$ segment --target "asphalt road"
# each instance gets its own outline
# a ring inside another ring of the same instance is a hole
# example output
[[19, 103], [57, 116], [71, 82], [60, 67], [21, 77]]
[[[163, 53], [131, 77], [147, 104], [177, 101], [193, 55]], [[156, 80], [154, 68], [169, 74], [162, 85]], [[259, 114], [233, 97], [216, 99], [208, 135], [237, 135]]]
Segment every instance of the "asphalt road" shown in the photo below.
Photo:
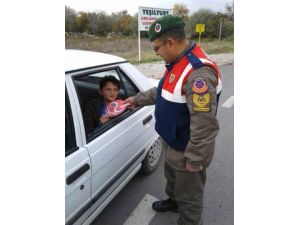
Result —
[[[223, 89], [222, 94], [219, 101], [218, 116], [220, 126], [220, 130], [216, 140], [215, 154], [212, 162], [210, 166], [207, 170], [207, 180], [205, 188], [203, 216], [203, 221], [205, 225], [233, 225], [234, 223], [234, 133], [234, 108], [233, 104], [234, 86], [234, 66], [232, 64], [219, 67], [222, 73]], [[133, 212], [137, 207], [146, 194], [158, 199], [165, 199], [167, 197], [164, 191], [166, 182], [163, 173], [163, 160], [159, 167], [153, 174], [146, 176], [138, 173], [128, 184], [102, 212], [91, 225], [123, 225], [128, 218], [134, 216]], [[176, 225], [177, 213], [167, 212], [165, 213], [155, 213], [147, 225]], [[139, 221], [139, 224], [129, 224], [132, 225], [141, 225]], [[135, 216], [141, 217], [144, 215], [136, 215]]]

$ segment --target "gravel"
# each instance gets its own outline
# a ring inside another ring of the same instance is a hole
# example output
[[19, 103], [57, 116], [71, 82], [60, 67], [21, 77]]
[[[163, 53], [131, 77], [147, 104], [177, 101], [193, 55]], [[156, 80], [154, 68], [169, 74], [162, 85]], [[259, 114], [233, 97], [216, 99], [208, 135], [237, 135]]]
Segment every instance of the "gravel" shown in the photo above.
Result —
[[[159, 79], [162, 77], [165, 68], [165, 64], [164, 61], [160, 61], [162, 62], [147, 63], [135, 65], [136, 68], [146, 76], [150, 78]], [[233, 63], [234, 59], [234, 54], [232, 53], [225, 53], [223, 54], [213, 54], [209, 55], [209, 58], [213, 60], [215, 62], [220, 66], [221, 65], [229, 64]]]

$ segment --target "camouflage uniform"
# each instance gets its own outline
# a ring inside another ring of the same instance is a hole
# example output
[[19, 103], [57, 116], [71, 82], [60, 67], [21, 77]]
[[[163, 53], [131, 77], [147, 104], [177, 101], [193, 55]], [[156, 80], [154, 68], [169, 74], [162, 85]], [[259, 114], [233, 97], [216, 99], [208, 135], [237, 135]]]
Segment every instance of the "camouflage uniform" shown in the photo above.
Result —
[[[174, 149], [163, 140], [163, 149], [165, 153], [165, 176], [167, 180], [166, 191], [167, 195], [178, 203], [178, 212], [180, 216], [178, 221], [178, 225], [198, 225], [202, 224], [202, 207], [204, 186], [206, 178], [206, 167], [208, 167], [212, 159], [215, 145], [215, 141], [219, 128], [218, 121], [216, 117], [217, 104], [216, 91], [216, 86], [218, 79], [216, 72], [210, 66], [202, 66], [191, 73], [183, 89], [186, 95], [187, 103], [190, 115], [190, 139], [184, 152], [178, 151]], [[208, 87], [208, 91], [211, 95], [209, 108], [210, 112], [197, 111], [193, 98], [194, 93], [192, 87], [197, 79], [203, 79], [206, 83]], [[157, 88], [153, 88], [145, 92], [138, 93], [133, 99], [135, 106], [142, 106], [155, 104]], [[186, 162], [189, 162], [198, 167], [200, 172], [190, 172], [186, 170]], [[182, 58], [181, 54], [178, 58]]]
[[[178, 225], [202, 225], [203, 196], [206, 177], [206, 169], [211, 162], [214, 153], [215, 141], [219, 128], [218, 121], [216, 117], [217, 105], [218, 98], [221, 92], [221, 82], [219, 70], [215, 64], [209, 60], [203, 50], [194, 43], [190, 43], [188, 47], [170, 64], [166, 65], [167, 69], [165, 74], [157, 88], [153, 88], [145, 92], [137, 94], [132, 100], [135, 106], [156, 105], [155, 111], [156, 121], [155, 128], [162, 138], [162, 144], [165, 155], [165, 165], [164, 170], [167, 181], [166, 188], [166, 192], [170, 199], [176, 202], [177, 208], [179, 214]], [[149, 32], [149, 37], [150, 41], [154, 41], [159, 38], [165, 33], [174, 30], [173, 33], [184, 33], [185, 22], [178, 16], [170, 15], [166, 15], [159, 18], [150, 25]], [[186, 165], [192, 166], [196, 172], [191, 172], [186, 169]], [[158, 53], [159, 46], [153, 49]], [[154, 210], [159, 210], [153, 205]]]

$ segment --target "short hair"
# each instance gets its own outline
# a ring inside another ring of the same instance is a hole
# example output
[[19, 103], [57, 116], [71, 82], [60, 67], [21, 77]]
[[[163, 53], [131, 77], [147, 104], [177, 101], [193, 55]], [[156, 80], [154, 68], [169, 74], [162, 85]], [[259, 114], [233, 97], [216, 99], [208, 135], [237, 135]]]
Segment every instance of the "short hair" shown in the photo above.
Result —
[[171, 38], [179, 42], [181, 42], [185, 40], [186, 39], [186, 35], [184, 29], [182, 28], [178, 28], [180, 29], [174, 29], [167, 31], [160, 36], [159, 38], [162, 42], [166, 42], [168, 38]]
[[104, 76], [104, 77], [100, 79], [99, 84], [99, 89], [102, 90], [105, 85], [109, 82], [111, 82], [120, 89], [120, 81], [118, 79], [117, 80], [115, 76], [111, 75], [108, 75]]

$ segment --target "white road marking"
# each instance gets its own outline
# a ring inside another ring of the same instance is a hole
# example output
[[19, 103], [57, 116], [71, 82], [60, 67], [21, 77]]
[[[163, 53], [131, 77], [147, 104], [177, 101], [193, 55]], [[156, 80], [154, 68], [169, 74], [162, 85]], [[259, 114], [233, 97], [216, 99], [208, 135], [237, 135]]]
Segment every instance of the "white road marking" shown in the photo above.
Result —
[[159, 200], [149, 194], [145, 194], [145, 195], [138, 205], [127, 219], [123, 225], [149, 225], [152, 219], [156, 213], [152, 208], [152, 203]]
[[232, 96], [228, 98], [222, 105], [222, 107], [229, 108], [231, 108], [234, 103], [234, 96]]

